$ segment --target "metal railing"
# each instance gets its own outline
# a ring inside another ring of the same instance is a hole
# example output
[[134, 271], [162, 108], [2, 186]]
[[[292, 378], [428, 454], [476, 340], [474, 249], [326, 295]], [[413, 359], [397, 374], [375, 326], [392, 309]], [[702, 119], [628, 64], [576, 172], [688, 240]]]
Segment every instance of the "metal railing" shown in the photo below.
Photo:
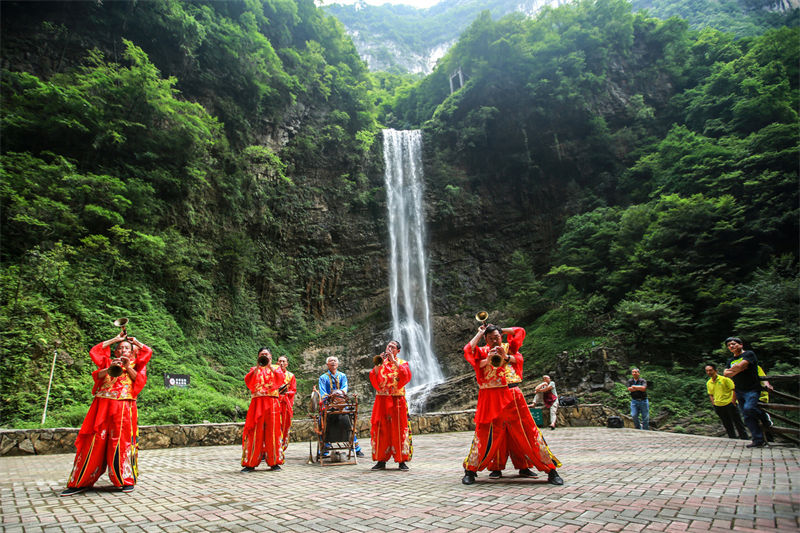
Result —
[[[783, 439], [792, 443], [796, 446], [800, 446], [800, 411], [800, 397], [778, 390], [774, 384], [787, 384], [789, 388], [797, 389], [798, 384], [800, 384], [800, 374], [792, 375], [772, 375], [759, 377], [761, 381], [767, 381], [773, 386], [772, 390], [764, 388], [771, 396], [769, 403], [759, 403], [760, 407], [774, 419], [785, 425], [774, 425], [765, 429], [774, 435], [778, 435]], [[772, 394], [789, 403], [774, 403]]]

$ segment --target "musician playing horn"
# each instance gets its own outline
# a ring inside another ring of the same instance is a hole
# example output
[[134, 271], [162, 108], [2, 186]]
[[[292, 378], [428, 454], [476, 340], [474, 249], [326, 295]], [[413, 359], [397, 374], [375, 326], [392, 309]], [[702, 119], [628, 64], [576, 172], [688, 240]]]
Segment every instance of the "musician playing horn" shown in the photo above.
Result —
[[[108, 468], [109, 477], [113, 485], [128, 493], [134, 490], [138, 474], [138, 417], [136, 399], [147, 381], [146, 366], [152, 355], [152, 350], [133, 337], [128, 337], [124, 329], [120, 334], [93, 347], [90, 351], [91, 360], [98, 367], [92, 374], [94, 385], [92, 391], [94, 399], [75, 440], [76, 452], [73, 468], [69, 476], [67, 487], [60, 495], [68, 496], [80, 493], [92, 487]], [[121, 373], [114, 378], [108, 372], [112, 366], [120, 367]], [[111, 344], [117, 344], [111, 359]]]
[[282, 440], [281, 407], [279, 397], [279, 388], [285, 383], [285, 376], [280, 367], [272, 367], [272, 353], [265, 347], [258, 352], [258, 364], [250, 369], [244, 379], [247, 386], [251, 393], [251, 400], [245, 423], [242, 440], [242, 472], [252, 472], [264, 459], [272, 471], [280, 471], [284, 460]]
[[[505, 454], [509, 452], [522, 477], [534, 477], [529, 465], [548, 473], [548, 480], [551, 484], [562, 485], [563, 481], [555, 470], [561, 464], [551, 453], [533, 420], [519, 387], [521, 381], [522, 357], [519, 352], [525, 333], [523, 328], [509, 328], [504, 330], [492, 324], [486, 325], [481, 324], [476, 334], [464, 348], [464, 357], [474, 370], [479, 387], [477, 410], [475, 416], [476, 429], [470, 450], [463, 463], [465, 473], [461, 482], [469, 486], [475, 482], [476, 472], [488, 468], [494, 470], [500, 468], [499, 462], [505, 463]], [[503, 331], [507, 332], [509, 343], [502, 344]], [[483, 337], [487, 343], [481, 347], [476, 346]]]
[[370, 380], [377, 393], [371, 416], [371, 440], [372, 458], [376, 463], [371, 470], [385, 470], [388, 459], [393, 458], [398, 465], [399, 470], [408, 470], [407, 462], [411, 459], [413, 450], [408, 420], [407, 406], [404, 387], [411, 379], [411, 373], [408, 362], [397, 357], [400, 350], [400, 342], [390, 340], [381, 356], [381, 361], [376, 360], [376, 364], [370, 373]]
[[278, 366], [285, 376], [283, 385], [279, 389], [279, 396], [281, 409], [282, 431], [282, 448], [285, 453], [289, 442], [289, 435], [292, 423], [294, 399], [297, 391], [296, 379], [294, 374], [288, 370], [288, 357], [283, 355], [278, 358]]

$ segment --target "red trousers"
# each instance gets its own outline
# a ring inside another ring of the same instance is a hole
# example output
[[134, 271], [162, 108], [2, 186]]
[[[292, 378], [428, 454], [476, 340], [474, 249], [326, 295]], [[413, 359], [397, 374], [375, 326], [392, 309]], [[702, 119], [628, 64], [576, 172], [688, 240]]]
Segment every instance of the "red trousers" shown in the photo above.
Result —
[[135, 400], [116, 400], [96, 397], [93, 402], [80, 430], [75, 443], [77, 451], [73, 467], [68, 479], [68, 488], [92, 487], [107, 469], [112, 483], [118, 487], [125, 485], [135, 485], [138, 475], [138, 441], [137, 409]]
[[241, 464], [245, 467], [257, 467], [264, 458], [269, 467], [285, 463], [282, 445], [282, 435], [281, 408], [277, 397], [264, 396], [252, 398], [246, 419], [243, 435], [242, 444], [243, 451]]
[[404, 396], [382, 396], [376, 397], [371, 420], [371, 445], [373, 461], [387, 462], [392, 457], [396, 463], [407, 462], [411, 460], [413, 452], [412, 440], [408, 423], [407, 404]]
[[476, 472], [484, 469], [495, 470], [502, 470], [505, 466], [509, 454], [516, 469], [520, 469], [533, 467], [546, 473], [562, 465], [557, 458], [552, 455], [536, 425], [526, 404], [524, 397], [517, 387], [512, 389], [513, 401], [506, 405], [497, 417], [489, 423], [477, 424], [470, 451], [464, 462], [464, 469]]
[[291, 404], [287, 401], [282, 400], [280, 403], [281, 409], [282, 437], [282, 450], [284, 451], [287, 449], [289, 441], [289, 436], [292, 422], [293, 412]]

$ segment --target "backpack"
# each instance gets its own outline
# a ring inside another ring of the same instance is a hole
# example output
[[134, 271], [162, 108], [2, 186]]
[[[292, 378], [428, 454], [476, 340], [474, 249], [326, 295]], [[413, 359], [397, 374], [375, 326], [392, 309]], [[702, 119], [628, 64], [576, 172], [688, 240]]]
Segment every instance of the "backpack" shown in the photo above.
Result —
[[607, 420], [607, 426], [610, 428], [620, 428], [624, 427], [624, 425], [622, 419], [618, 416], [610, 416]]
[[562, 406], [573, 406], [578, 404], [578, 400], [576, 397], [572, 396], [562, 396], [560, 397], [559, 398], [559, 405]]

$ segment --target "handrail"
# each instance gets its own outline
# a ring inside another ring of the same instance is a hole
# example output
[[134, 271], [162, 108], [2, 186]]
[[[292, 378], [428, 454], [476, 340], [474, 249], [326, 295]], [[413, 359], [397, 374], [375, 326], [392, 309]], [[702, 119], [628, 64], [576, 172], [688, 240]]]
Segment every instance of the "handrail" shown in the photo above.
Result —
[[772, 391], [762, 386], [762, 390], [766, 391], [782, 399], [785, 399], [793, 403], [776, 403], [773, 401], [766, 403], [759, 402], [759, 406], [772, 417], [786, 424], [785, 426], [778, 426], [774, 425], [764, 429], [769, 433], [779, 434], [783, 439], [788, 440], [796, 446], [800, 446], [800, 421], [777, 413], [776, 411], [784, 412], [787, 415], [794, 412], [800, 412], [800, 398], [786, 392], [780, 391], [774, 389], [774, 384], [778, 383], [782, 384], [787, 383], [800, 383], [800, 375], [794, 374], [792, 375], [771, 375], [759, 377], [760, 381], [768, 381], [773, 387]]

